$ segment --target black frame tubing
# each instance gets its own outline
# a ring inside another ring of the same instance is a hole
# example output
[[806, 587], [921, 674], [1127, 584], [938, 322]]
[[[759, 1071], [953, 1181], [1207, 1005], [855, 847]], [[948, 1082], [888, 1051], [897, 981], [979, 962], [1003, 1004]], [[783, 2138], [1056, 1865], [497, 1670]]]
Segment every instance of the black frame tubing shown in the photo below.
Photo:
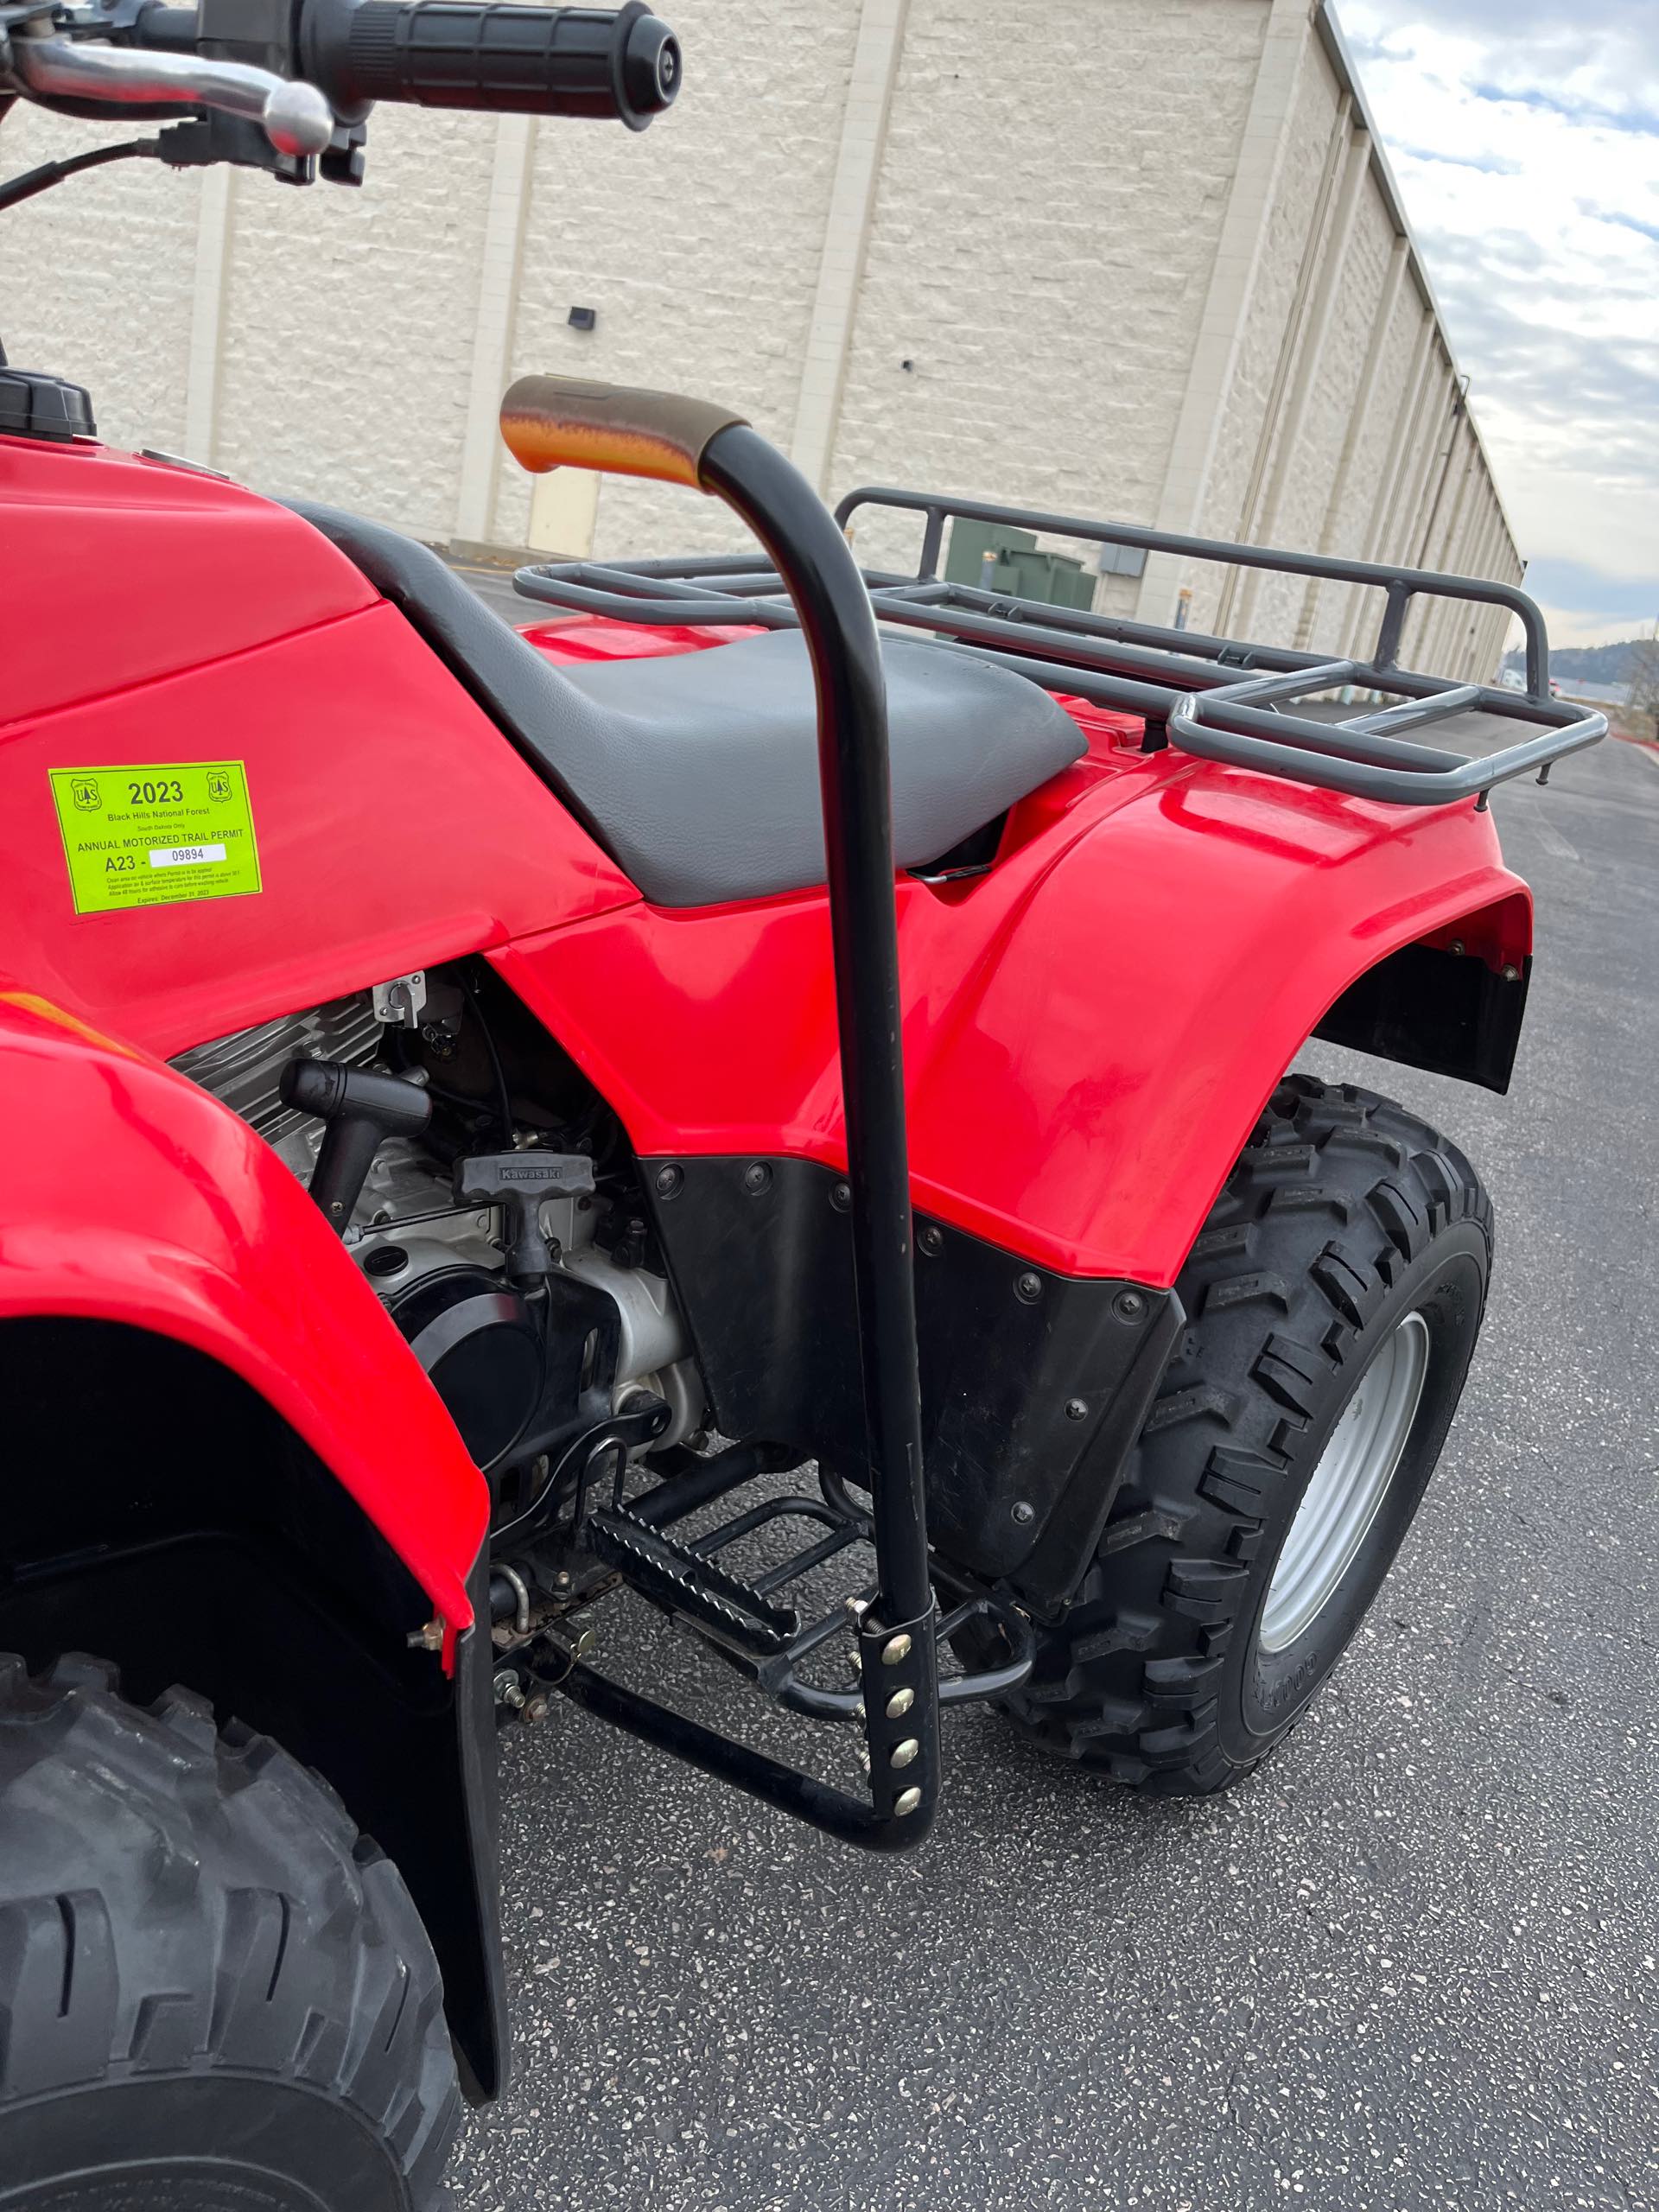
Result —
[[877, 1486], [871, 1506], [883, 1618], [907, 1622], [932, 1609], [922, 1478], [923, 1454], [903, 1062], [885, 673], [871, 601], [847, 543], [808, 482], [784, 456], [747, 426], [734, 426], [712, 440], [702, 460], [702, 480], [725, 499], [766, 546], [799, 615], [817, 691], [819, 765], [848, 1148], [861, 1375]]
[[902, 1849], [922, 1840], [936, 1818], [940, 1787], [936, 1610], [928, 1555], [902, 1046], [885, 674], [870, 598], [845, 537], [801, 473], [751, 429], [739, 423], [717, 431], [701, 453], [699, 480], [732, 507], [762, 543], [791, 600], [813, 669], [817, 705], [818, 753], [844, 1107], [860, 1359], [873, 1477], [870, 1512], [878, 1595], [857, 1621], [872, 1793], [864, 1803], [574, 1666], [559, 1687], [577, 1702], [648, 1741], [844, 1839], [875, 1849]]

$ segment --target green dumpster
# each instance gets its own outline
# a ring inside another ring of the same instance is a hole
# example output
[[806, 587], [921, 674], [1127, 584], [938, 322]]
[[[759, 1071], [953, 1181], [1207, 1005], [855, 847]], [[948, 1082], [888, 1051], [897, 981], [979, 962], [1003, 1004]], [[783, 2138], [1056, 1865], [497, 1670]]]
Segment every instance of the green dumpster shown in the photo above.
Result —
[[1092, 607], [1094, 578], [1079, 561], [1039, 549], [1034, 533], [1011, 525], [981, 523], [961, 517], [953, 522], [944, 567], [944, 580], [1016, 597], [1085, 610]]

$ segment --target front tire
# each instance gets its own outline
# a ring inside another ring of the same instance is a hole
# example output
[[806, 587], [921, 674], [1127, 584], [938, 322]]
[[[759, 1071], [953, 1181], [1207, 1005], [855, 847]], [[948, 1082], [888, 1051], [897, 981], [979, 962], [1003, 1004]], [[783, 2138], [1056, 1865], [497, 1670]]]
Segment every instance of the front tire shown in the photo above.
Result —
[[220, 1734], [206, 1702], [175, 1689], [147, 1712], [121, 1700], [108, 1664], [73, 1655], [31, 1681], [19, 1659], [0, 1656], [0, 2207], [6, 2212], [423, 2212], [434, 2204], [461, 2107], [436, 1963], [413, 1904], [391, 1864], [359, 1836], [327, 1788], [267, 1740], [233, 1726]]
[[1097, 1555], [1070, 1612], [1040, 1638], [1033, 1677], [1008, 1703], [1018, 1719], [1047, 1748], [1157, 1795], [1207, 1795], [1236, 1783], [1283, 1739], [1335, 1665], [1372, 1602], [1415, 1512], [1457, 1408], [1482, 1318], [1491, 1261], [1491, 1205], [1465, 1155], [1403, 1109], [1366, 1091], [1293, 1075], [1280, 1087], [1199, 1236], [1177, 1286], [1190, 1320], [1131, 1459]]

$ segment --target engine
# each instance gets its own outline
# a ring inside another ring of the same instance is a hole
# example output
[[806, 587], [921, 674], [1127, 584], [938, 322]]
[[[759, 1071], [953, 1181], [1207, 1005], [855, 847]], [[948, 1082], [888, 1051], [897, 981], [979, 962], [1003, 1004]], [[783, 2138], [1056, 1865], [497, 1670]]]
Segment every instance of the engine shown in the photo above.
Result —
[[[626, 1139], [582, 1077], [498, 983], [462, 966], [367, 990], [200, 1046], [172, 1064], [245, 1120], [302, 1182], [311, 1187], [325, 1125], [284, 1102], [283, 1075], [299, 1059], [402, 1075], [428, 1090], [434, 1109], [425, 1133], [380, 1142], [342, 1232], [344, 1243], [432, 1379], [476, 1462], [493, 1477], [505, 1509], [518, 1491], [534, 1488], [561, 1446], [598, 1421], [657, 1398], [670, 1409], [653, 1450], [677, 1443], [701, 1427], [705, 1397], [672, 1291], [652, 1247]], [[507, 1205], [458, 1201], [456, 1164], [478, 1154], [523, 1154], [528, 1179], [539, 1150], [593, 1159], [593, 1190], [542, 1198], [535, 1213], [551, 1265], [530, 1294], [509, 1274]]]

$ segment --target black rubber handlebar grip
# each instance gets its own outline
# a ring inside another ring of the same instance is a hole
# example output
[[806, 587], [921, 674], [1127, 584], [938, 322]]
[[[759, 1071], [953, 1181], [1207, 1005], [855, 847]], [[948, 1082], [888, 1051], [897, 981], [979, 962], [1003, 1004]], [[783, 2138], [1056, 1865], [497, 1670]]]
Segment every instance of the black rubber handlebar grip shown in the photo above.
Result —
[[672, 32], [639, 0], [615, 10], [531, 6], [493, 0], [307, 0], [302, 37], [304, 73], [343, 114], [385, 100], [423, 105], [617, 119], [640, 130], [677, 98], [681, 78], [681, 51]]

